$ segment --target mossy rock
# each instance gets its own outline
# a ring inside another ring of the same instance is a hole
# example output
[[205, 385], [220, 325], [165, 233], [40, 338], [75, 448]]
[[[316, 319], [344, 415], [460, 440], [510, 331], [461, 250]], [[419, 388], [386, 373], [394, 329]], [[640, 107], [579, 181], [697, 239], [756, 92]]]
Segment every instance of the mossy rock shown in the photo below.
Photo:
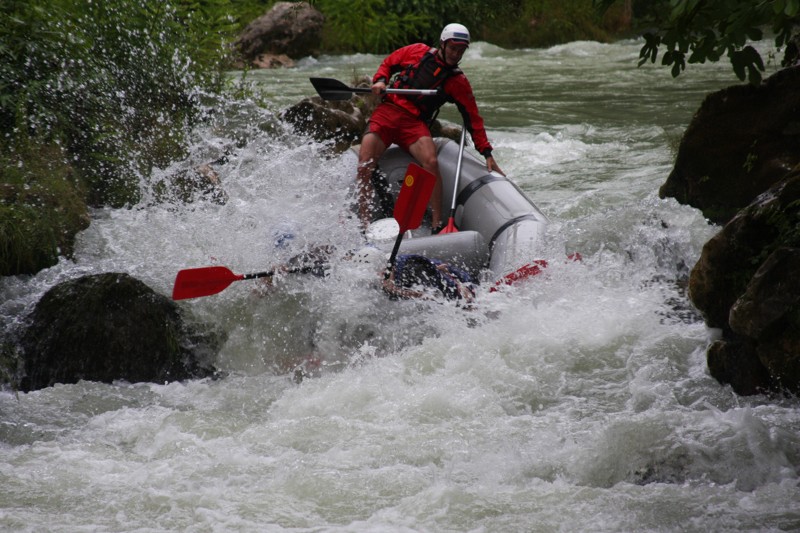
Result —
[[179, 307], [167, 297], [156, 293], [142, 282], [126, 274], [106, 273], [79, 278], [59, 284], [48, 291], [37, 304], [30, 318], [30, 325], [20, 337], [20, 347], [23, 354], [25, 375], [22, 379], [19, 388], [24, 391], [36, 390], [58, 383], [74, 383], [84, 380], [110, 383], [117, 380], [132, 382], [164, 382], [211, 376], [215, 373], [213, 362], [224, 339], [223, 335], [205, 325], [196, 325], [185, 319]]
[[694, 116], [681, 141], [673, 170], [658, 192], [661, 197], [674, 197], [678, 202], [699, 208], [707, 219], [724, 225], [758, 196], [780, 181], [792, 168], [800, 163], [800, 68], [788, 68], [776, 72], [760, 85], [736, 85], [708, 95]]

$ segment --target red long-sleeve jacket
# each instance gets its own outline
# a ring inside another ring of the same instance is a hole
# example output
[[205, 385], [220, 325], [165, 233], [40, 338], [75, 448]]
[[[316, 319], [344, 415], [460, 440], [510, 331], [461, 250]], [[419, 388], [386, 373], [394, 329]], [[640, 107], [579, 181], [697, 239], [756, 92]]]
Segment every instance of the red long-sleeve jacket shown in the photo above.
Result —
[[[442, 87], [443, 91], [456, 105], [464, 120], [467, 129], [470, 133], [477, 151], [486, 157], [491, 155], [492, 147], [488, 139], [484, 126], [484, 122], [479, 113], [476, 101], [470, 84], [465, 75], [459, 71], [453, 75], [447, 77]], [[418, 43], [403, 47], [393, 52], [384, 59], [373, 78], [373, 84], [382, 78], [387, 84], [393, 74], [403, 71], [410, 66], [418, 64], [431, 49], [427, 44]], [[402, 95], [394, 94], [386, 94], [383, 99], [399, 106], [416, 116], [420, 116], [420, 109], [410, 100]], [[444, 68], [449, 68], [436, 54], [435, 61]]]

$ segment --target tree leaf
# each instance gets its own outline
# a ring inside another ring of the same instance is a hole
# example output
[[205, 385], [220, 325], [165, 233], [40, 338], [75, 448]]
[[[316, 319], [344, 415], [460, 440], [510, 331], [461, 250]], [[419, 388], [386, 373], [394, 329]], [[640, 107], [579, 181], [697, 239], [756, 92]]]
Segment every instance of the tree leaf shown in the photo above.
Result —
[[736, 51], [730, 55], [730, 59], [734, 72], [739, 80], [744, 81], [746, 77], [745, 64], [742, 57], [741, 52]]
[[760, 41], [763, 37], [763, 32], [761, 29], [753, 27], [746, 30], [746, 34], [748, 38], [752, 41]]
[[765, 65], [761, 56], [757, 50], [751, 46], [746, 47], [746, 54], [747, 52], [750, 59], [752, 64], [753, 64], [761, 71], [765, 71]]
[[682, 15], [686, 13], [688, 9], [687, 6], [689, 0], [678, 0], [672, 2], [675, 4], [671, 13], [670, 18], [672, 20], [677, 20]]
[[661, 39], [657, 36], [650, 33], [645, 33], [643, 36], [645, 40], [645, 43], [640, 50], [639, 56], [640, 58], [638, 65], [639, 66], [643, 65], [649, 58], [653, 64], [655, 63], [658, 53], [658, 49]]
[[748, 80], [750, 84], [754, 85], [758, 85], [762, 82], [762, 77], [760, 71], [756, 68], [751, 65], [748, 65], [748, 71], [749, 75]]

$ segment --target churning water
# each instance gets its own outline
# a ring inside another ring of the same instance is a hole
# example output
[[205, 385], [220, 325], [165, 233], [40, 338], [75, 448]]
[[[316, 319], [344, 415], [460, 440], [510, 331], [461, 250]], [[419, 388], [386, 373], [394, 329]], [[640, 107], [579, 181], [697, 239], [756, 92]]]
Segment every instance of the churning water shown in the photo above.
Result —
[[[61, 385], [27, 394], [0, 393], [0, 528], [18, 531], [771, 531], [800, 529], [800, 418], [796, 401], [737, 396], [708, 376], [704, 351], [714, 335], [693, 312], [681, 288], [703, 245], [716, 232], [695, 209], [656, 196], [671, 167], [674, 146], [706, 93], [733, 83], [727, 64], [695, 67], [675, 81], [663, 67], [635, 68], [639, 42], [617, 44], [574, 43], [545, 50], [509, 51], [478, 42], [466, 55], [463, 66], [473, 83], [500, 165], [551, 219], [547, 247], [535, 254], [550, 261], [546, 274], [505, 292], [481, 294], [477, 308], [469, 312], [449, 304], [389, 301], [375, 286], [371, 275], [340, 265], [328, 280], [288, 275], [271, 291], [255, 292], [253, 282], [238, 282], [219, 295], [182, 302], [183, 307], [229, 334], [217, 364], [229, 374], [224, 379], [167, 384]], [[278, 120], [279, 111], [311, 94], [310, 75], [351, 81], [353, 75], [372, 74], [382, 57], [359, 55], [304, 60], [295, 70], [251, 72], [249, 80], [264, 92], [270, 111], [246, 104], [227, 105], [198, 135], [190, 158], [164, 173], [230, 155], [217, 169], [229, 196], [228, 204], [150, 205], [95, 212], [91, 227], [80, 235], [77, 256], [35, 276], [0, 279], [0, 315], [7, 326], [19, 322], [48, 287], [80, 275], [109, 271], [128, 272], [167, 295], [179, 269], [218, 263], [241, 273], [263, 270], [309, 245], [332, 242], [342, 251], [361, 244], [358, 228], [346, 209], [354, 167], [353, 157], [328, 158], [322, 145], [290, 133]], [[281, 369], [310, 354], [326, 362], [318, 376], [297, 384]], [[574, 250], [583, 254], [580, 264], [561, 260]], [[452, 108], [441, 117], [456, 122]]]

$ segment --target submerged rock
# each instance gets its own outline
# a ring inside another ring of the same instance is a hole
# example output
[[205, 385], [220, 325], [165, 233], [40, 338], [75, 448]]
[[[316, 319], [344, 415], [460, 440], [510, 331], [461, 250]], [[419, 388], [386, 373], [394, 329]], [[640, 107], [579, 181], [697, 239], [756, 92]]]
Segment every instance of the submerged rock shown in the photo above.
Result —
[[37, 304], [30, 318], [31, 324], [22, 335], [20, 344], [24, 359], [25, 374], [19, 388], [24, 391], [36, 390], [58, 383], [74, 383], [84, 380], [110, 383], [116, 380], [132, 382], [163, 382], [206, 377], [214, 374], [213, 361], [223, 340], [220, 334], [194, 328], [187, 323], [175, 303], [154, 291], [140, 281], [126, 274], [105, 273], [80, 278], [59, 284], [48, 291]]
[[367, 119], [371, 110], [366, 112], [362, 108], [366, 99], [356, 98], [343, 101], [323, 101], [318, 95], [303, 100], [289, 108], [282, 114], [282, 118], [292, 125], [296, 133], [309, 136], [320, 142], [330, 140], [334, 142], [336, 151], [342, 151], [359, 140], [366, 129]]
[[221, 205], [226, 204], [229, 198], [227, 193], [223, 187], [219, 175], [210, 164], [206, 163], [192, 168], [179, 170], [154, 183], [152, 187], [154, 194], [154, 200], [158, 202], [178, 202], [189, 204], [199, 200], [204, 200]]

